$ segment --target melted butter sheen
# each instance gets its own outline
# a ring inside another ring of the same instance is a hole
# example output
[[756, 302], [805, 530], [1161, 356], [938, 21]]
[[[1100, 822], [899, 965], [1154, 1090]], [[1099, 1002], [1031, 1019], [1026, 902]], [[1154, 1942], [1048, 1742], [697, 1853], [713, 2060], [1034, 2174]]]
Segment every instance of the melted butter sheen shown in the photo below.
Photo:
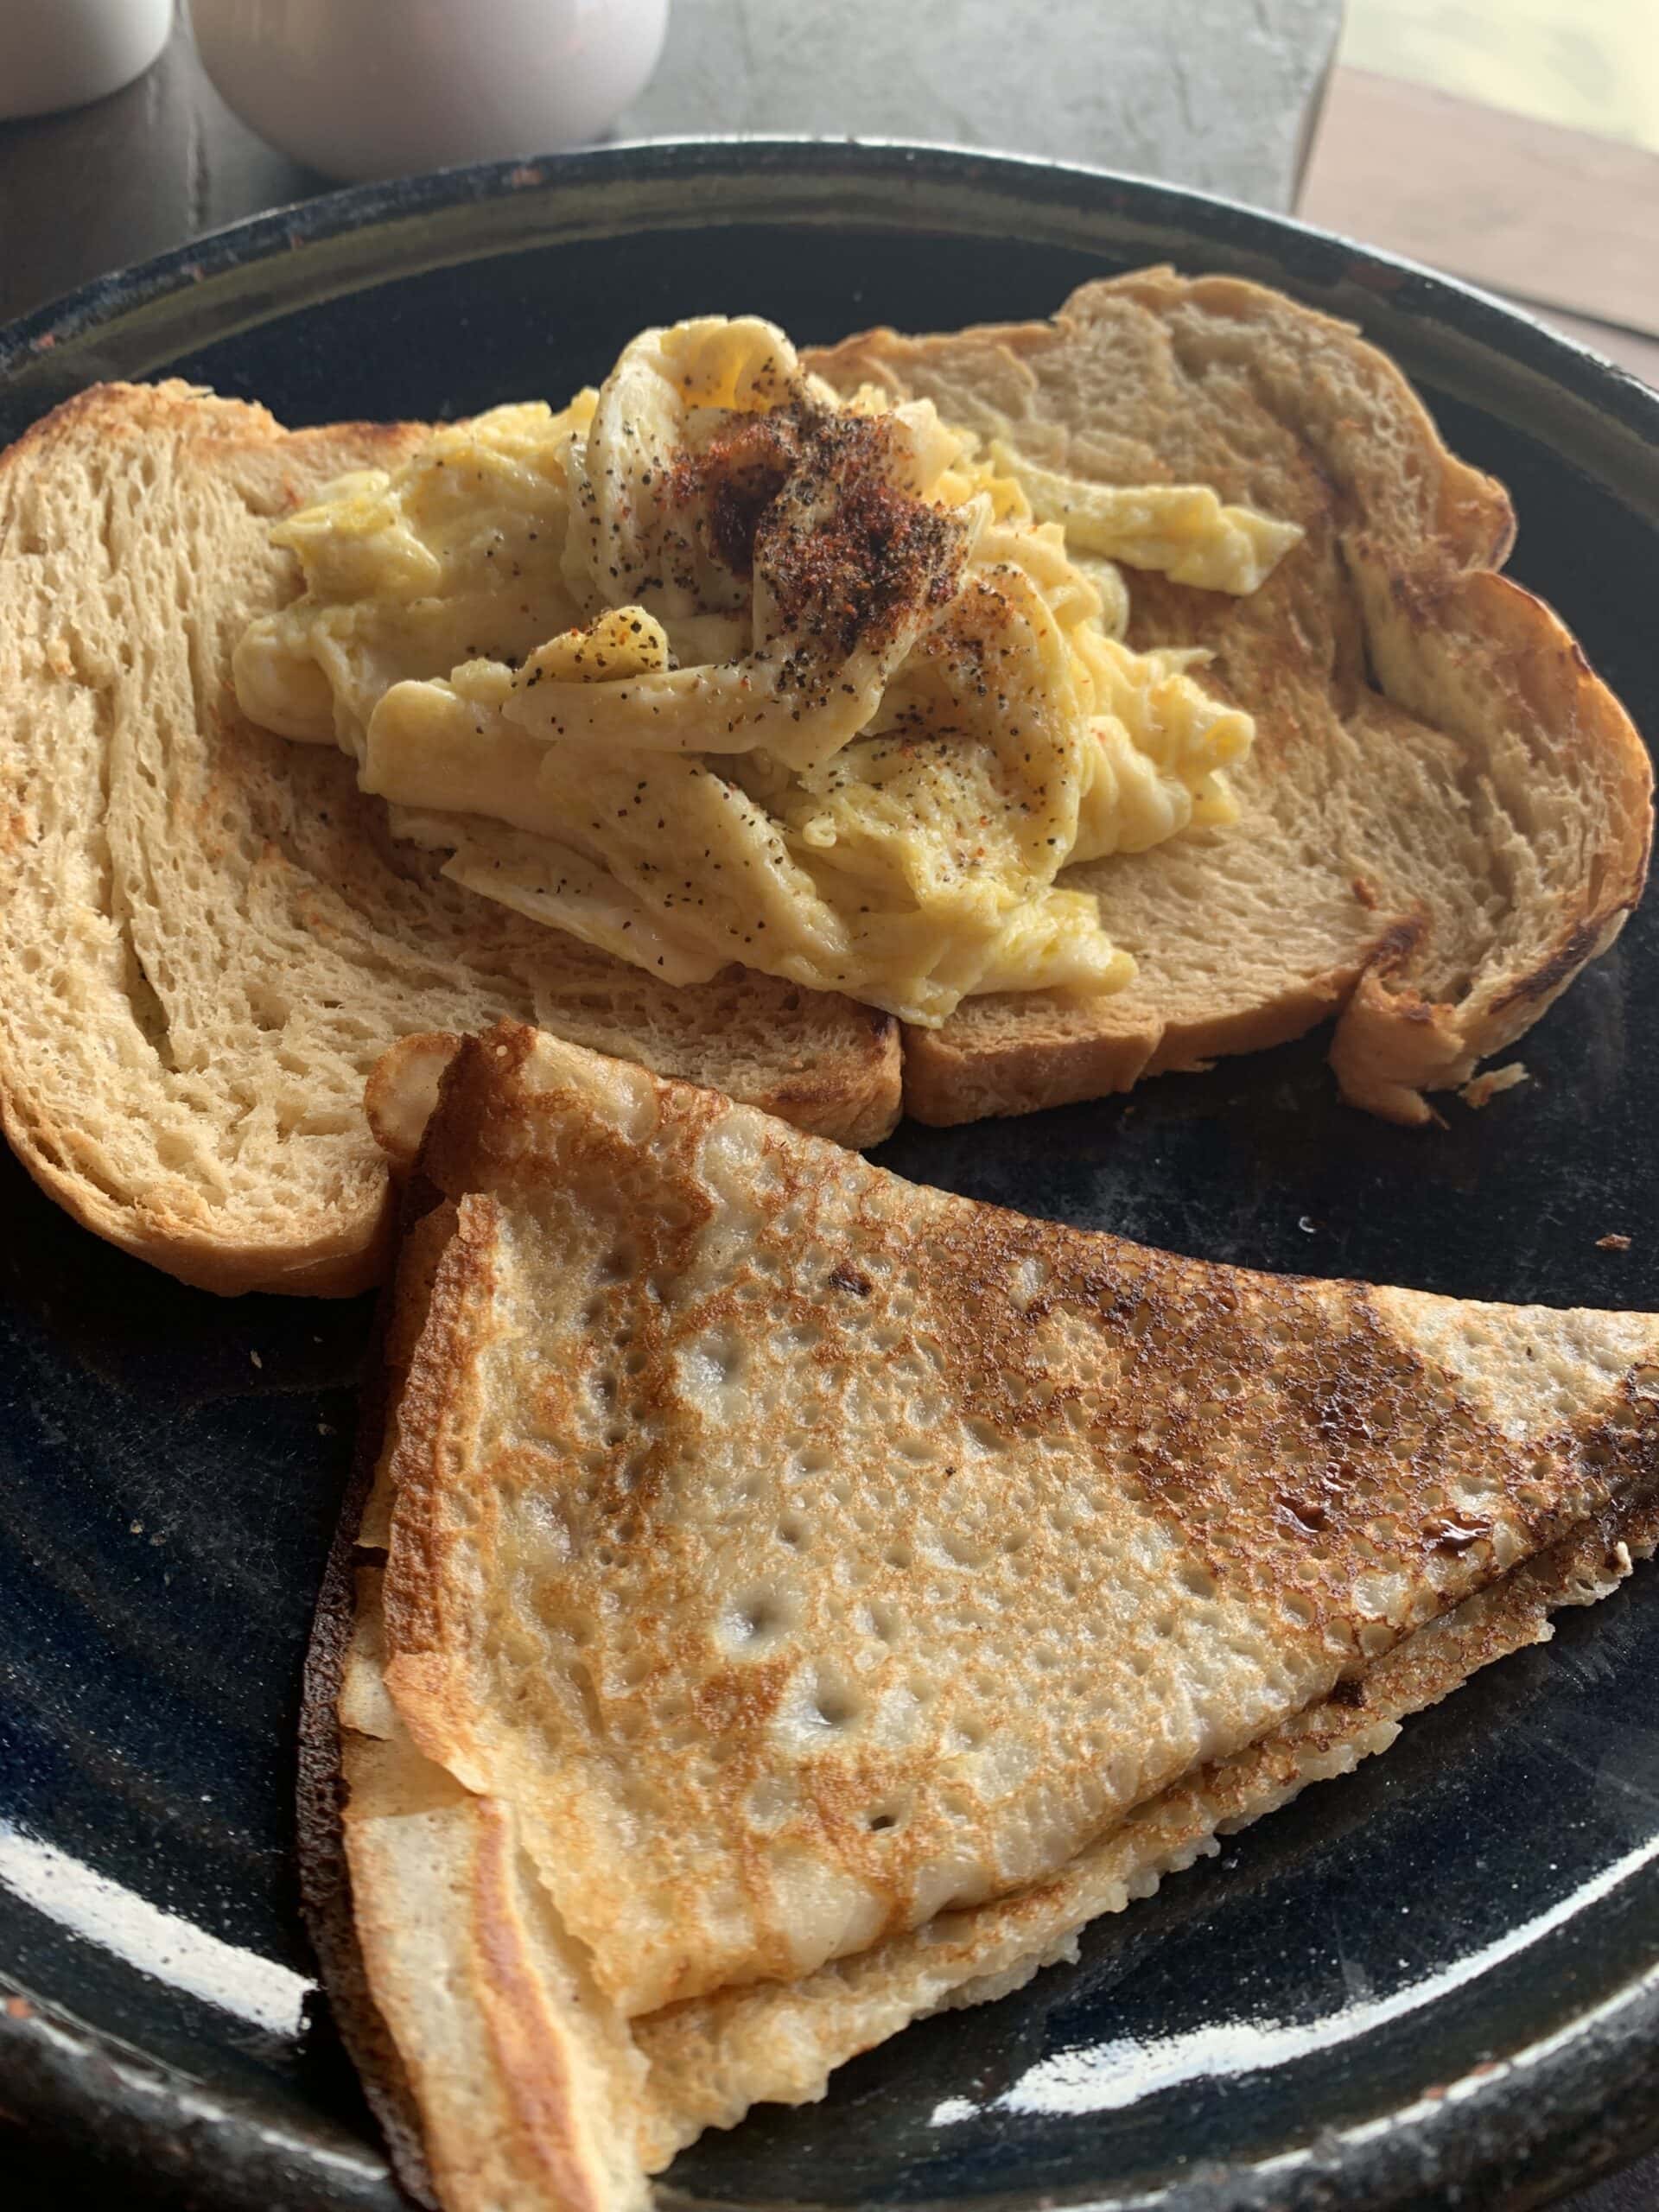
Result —
[[514, 404], [439, 431], [399, 469], [346, 476], [273, 532], [300, 563], [303, 594], [249, 627], [234, 659], [238, 701], [250, 718], [295, 740], [340, 744], [401, 833], [450, 853], [444, 873], [477, 892], [678, 983], [707, 979], [734, 961], [937, 1026], [969, 994], [1121, 988], [1135, 963], [1105, 938], [1093, 898], [1057, 880], [1065, 868], [1234, 818], [1224, 772], [1253, 741], [1249, 716], [1208, 695], [1191, 671], [1202, 655], [1130, 651], [1122, 563], [1211, 590], [1254, 591], [1300, 533], [1194, 486], [1105, 486], [1053, 474], [942, 423], [930, 404], [840, 397], [804, 372], [784, 334], [760, 320], [704, 318], [637, 338], [604, 384], [563, 409]]

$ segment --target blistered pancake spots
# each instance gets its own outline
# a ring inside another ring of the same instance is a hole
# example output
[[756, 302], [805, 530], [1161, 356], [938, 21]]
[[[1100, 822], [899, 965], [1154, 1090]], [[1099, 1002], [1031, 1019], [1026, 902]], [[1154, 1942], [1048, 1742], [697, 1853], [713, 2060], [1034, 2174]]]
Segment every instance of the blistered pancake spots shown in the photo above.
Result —
[[1638, 1318], [1488, 1309], [1210, 1266], [920, 1190], [740, 1109], [513, 1030], [457, 1064], [425, 1167], [460, 1208], [417, 1363], [385, 1596], [394, 1694], [435, 1755], [521, 1808], [531, 1847], [609, 1992], [632, 2009], [762, 1975], [788, 1976], [964, 1902], [1042, 1880], [1134, 1805], [1357, 1677], [1404, 1637], [1624, 1494], [1659, 1482], [1654, 1327]]

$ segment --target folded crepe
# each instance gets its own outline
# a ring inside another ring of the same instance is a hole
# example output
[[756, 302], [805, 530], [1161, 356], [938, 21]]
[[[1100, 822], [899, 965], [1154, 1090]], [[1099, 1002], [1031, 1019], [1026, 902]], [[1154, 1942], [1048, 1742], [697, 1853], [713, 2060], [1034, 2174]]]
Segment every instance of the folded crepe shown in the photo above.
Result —
[[753, 1110], [505, 1023], [456, 1056], [424, 1142], [385, 1333], [385, 1420], [354, 1536], [339, 1549], [312, 1653], [302, 1798], [308, 1904], [335, 2005], [408, 2183], [451, 2208], [639, 2206], [674, 2150], [760, 2101], [816, 2098], [836, 2065], [927, 2012], [998, 1996], [1074, 1949], [1077, 1933], [1317, 1777], [1346, 1770], [1483, 1663], [1547, 1634], [1548, 1610], [1604, 1595], [1659, 1536], [1659, 1318], [1485, 1305], [1205, 1265], [921, 1189]]

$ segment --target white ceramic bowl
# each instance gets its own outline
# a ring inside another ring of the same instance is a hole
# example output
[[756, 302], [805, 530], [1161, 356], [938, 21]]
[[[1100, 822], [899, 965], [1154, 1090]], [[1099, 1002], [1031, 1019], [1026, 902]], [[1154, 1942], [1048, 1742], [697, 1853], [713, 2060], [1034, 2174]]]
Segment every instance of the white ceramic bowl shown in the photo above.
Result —
[[191, 18], [201, 60], [221, 98], [255, 131], [296, 159], [334, 178], [354, 181], [402, 175], [467, 161], [558, 149], [599, 137], [650, 79], [665, 36], [668, 0], [191, 0]]
[[26, 117], [80, 105], [104, 97], [128, 84], [153, 64], [168, 41], [173, 21], [173, 0], [0, 0], [0, 120]]

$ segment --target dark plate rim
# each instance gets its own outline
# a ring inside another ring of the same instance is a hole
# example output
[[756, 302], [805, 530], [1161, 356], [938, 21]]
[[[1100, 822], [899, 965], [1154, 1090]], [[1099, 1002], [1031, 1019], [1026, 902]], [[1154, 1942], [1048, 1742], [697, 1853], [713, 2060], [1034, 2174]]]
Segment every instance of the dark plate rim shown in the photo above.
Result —
[[[1659, 395], [1622, 368], [1493, 295], [1347, 238], [1220, 197], [1099, 168], [887, 139], [704, 137], [621, 143], [584, 151], [472, 165], [342, 189], [232, 224], [130, 268], [95, 278], [0, 329], [0, 391], [56, 350], [127, 315], [239, 269], [364, 231], [471, 205], [701, 175], [744, 187], [788, 175], [810, 187], [842, 179], [996, 192], [1030, 208], [1065, 205], [1110, 217], [1126, 213], [1276, 260], [1293, 242], [1327, 288], [1382, 300], [1497, 352], [1622, 431], [1659, 448]], [[1151, 2196], [1091, 2193], [1066, 2199], [1081, 2212], [1310, 2212], [1339, 2202], [1348, 2212], [1395, 2212], [1478, 2201], [1521, 2211], [1604, 2174], [1659, 2142], [1659, 1967], [1637, 1977], [1550, 2037], [1357, 2129], [1238, 2168], [1196, 2172]], [[42, 2149], [69, 2152], [93, 2139], [118, 2169], [175, 2178], [189, 2202], [245, 2212], [314, 2202], [321, 2186], [340, 2204], [385, 2207], [390, 2196], [368, 2153], [342, 2156], [339, 2140], [281, 2126], [244, 2100], [213, 2091], [17, 1988], [0, 1967], [0, 2119], [18, 2121]], [[1014, 2194], [982, 2199], [983, 2212], [1030, 2202]]]
[[1621, 365], [1547, 325], [1524, 307], [1416, 262], [1332, 232], [1230, 199], [1123, 171], [928, 142], [876, 138], [711, 136], [625, 142], [583, 150], [460, 166], [338, 189], [223, 226], [134, 265], [92, 279], [0, 327], [0, 385], [9, 382], [56, 348], [124, 315], [249, 264], [448, 208], [621, 182], [647, 186], [657, 178], [734, 174], [744, 182], [787, 172], [809, 181], [836, 179], [1001, 188], [1027, 206], [1094, 199], [1101, 212], [1120, 213], [1131, 199], [1150, 220], [1195, 228], [1194, 216], [1234, 246], [1272, 246], [1294, 238], [1336, 278], [1372, 295], [1392, 297], [1425, 320], [1452, 322], [1473, 339], [1492, 338], [1516, 365], [1538, 372], [1639, 435], [1659, 439], [1659, 393]]

